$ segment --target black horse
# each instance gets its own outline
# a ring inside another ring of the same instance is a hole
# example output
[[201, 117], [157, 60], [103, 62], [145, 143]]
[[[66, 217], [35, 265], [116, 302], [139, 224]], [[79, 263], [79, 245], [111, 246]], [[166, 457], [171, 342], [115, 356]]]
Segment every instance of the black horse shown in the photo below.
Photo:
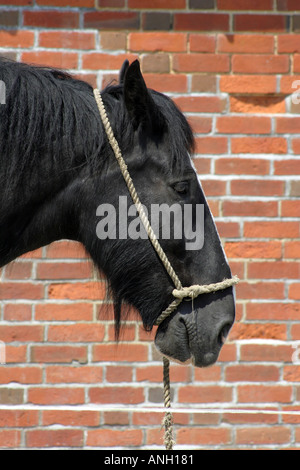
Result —
[[[0, 266], [7, 264], [22, 254], [61, 239], [75, 240], [82, 243], [98, 268], [106, 275], [114, 300], [116, 333], [118, 333], [124, 304], [132, 305], [139, 311], [145, 328], [151, 330], [157, 318], [172, 300], [173, 284], [149, 241], [141, 237], [101, 237], [97, 231], [99, 220], [99, 207], [119, 207], [120, 196], [129, 198], [128, 191], [104, 131], [91, 86], [61, 71], [12, 62], [0, 58], [0, 76], [5, 94], [0, 106], [0, 200], [1, 204], [0, 225]], [[185, 118], [172, 101], [163, 94], [147, 89], [137, 60], [131, 66], [126, 60], [120, 73], [120, 84], [107, 86], [101, 93], [111, 124], [141, 201], [149, 211], [152, 204], [180, 205], [181, 209], [190, 204], [195, 229], [195, 207], [203, 207], [203, 244], [196, 249], [187, 249], [186, 235], [161, 238], [160, 242], [183, 285], [216, 283], [231, 276], [215, 225], [190, 158], [194, 145], [193, 133]], [[234, 320], [234, 295], [231, 287], [221, 291], [200, 296], [192, 302], [183, 301], [177, 310], [159, 326], [155, 341], [157, 348], [168, 357], [183, 363], [191, 361], [197, 366], [208, 366], [216, 361], [220, 350]], [[175, 216], [170, 220], [174, 224]]]

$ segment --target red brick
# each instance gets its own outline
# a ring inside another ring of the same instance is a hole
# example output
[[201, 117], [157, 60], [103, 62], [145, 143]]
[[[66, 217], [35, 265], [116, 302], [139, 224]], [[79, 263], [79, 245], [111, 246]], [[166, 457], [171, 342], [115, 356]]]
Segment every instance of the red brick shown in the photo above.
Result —
[[115, 344], [101, 344], [94, 347], [93, 361], [100, 362], [98, 361], [129, 362], [144, 362], [148, 360], [148, 344], [121, 344], [121, 343], [117, 345]]
[[270, 221], [272, 222], [264, 221], [260, 221], [258, 222], [245, 222], [244, 227], [244, 236], [250, 238], [280, 238], [278, 239], [287, 238], [298, 238], [299, 236], [300, 222], [278, 221]]
[[285, 99], [281, 96], [255, 96], [255, 97], [244, 95], [246, 96], [230, 96], [230, 112], [242, 113], [261, 114], [285, 113], [286, 109]]
[[147, 9], [185, 9], [186, 5], [184, 0], [128, 0], [128, 8]]
[[100, 41], [101, 47], [102, 49], [111, 50], [126, 49], [127, 41], [127, 34], [124, 32], [117, 32], [105, 31], [100, 33]]
[[62, 31], [41, 31], [39, 34], [39, 47], [52, 48], [75, 49], [87, 50], [86, 49], [95, 49], [95, 35], [94, 33]]
[[123, 386], [119, 387], [115, 386], [109, 386], [105, 385], [107, 386], [94, 388], [92, 386], [89, 390], [89, 396], [92, 403], [112, 404], [113, 403], [130, 404], [134, 404], [143, 403], [145, 398], [144, 395], [144, 387], [129, 387]]
[[178, 401], [181, 403], [201, 403], [230, 402], [232, 399], [232, 395], [233, 391], [232, 387], [210, 386], [202, 386], [189, 385], [180, 387], [178, 394]]
[[6, 362], [7, 364], [12, 363], [25, 363], [27, 359], [27, 345], [11, 346], [7, 345], [9, 346], [6, 346]]
[[[299, 45], [300, 35], [298, 34], [284, 34], [278, 36], [278, 53], [295, 53], [300, 52], [300, 43]], [[288, 77], [292, 79], [294, 77]]]
[[58, 262], [48, 263], [38, 263], [37, 268], [37, 279], [43, 280], [44, 279], [81, 279], [90, 278], [92, 275], [92, 267], [91, 263], [87, 262], [71, 263], [60, 263]]
[[103, 7], [108, 7], [112, 8], [125, 7], [125, 0], [96, 0], [96, 8]]
[[277, 175], [296, 175], [300, 174], [300, 160], [285, 159], [284, 161], [274, 161], [274, 174]]
[[269, 402], [270, 403], [274, 402], [283, 403], [289, 403], [292, 398], [292, 387], [283, 385], [243, 385], [238, 387], [238, 400], [245, 403], [249, 402], [256, 403], [265, 403]]
[[103, 413], [104, 422], [105, 424], [114, 425], [128, 425], [130, 424], [129, 419], [129, 412], [115, 411], [108, 412], [110, 411]]
[[186, 75], [181, 74], [153, 73], [144, 73], [143, 75], [148, 88], [151, 88], [162, 93], [186, 93], [188, 89], [188, 83]]
[[[300, 338], [300, 329], [299, 324], [295, 324], [291, 326], [291, 339], [293, 340], [297, 340], [297, 342]], [[299, 298], [299, 291], [300, 285], [298, 284], [293, 284], [293, 287], [295, 287], [297, 291]]]
[[[264, 179], [260, 180], [248, 179], [250, 180], [241, 179], [237, 180], [232, 180], [230, 184], [231, 184], [231, 195], [240, 195], [263, 196], [280, 196], [284, 194], [285, 186], [284, 181], [270, 180]], [[282, 201], [282, 205], [286, 201]]]
[[293, 57], [293, 72], [295, 73], [299, 73], [300, 71], [300, 55], [298, 54], [293, 54], [292, 59]]
[[28, 283], [22, 282], [0, 282], [0, 300], [19, 299], [27, 299], [36, 300], [44, 298], [44, 286], [40, 284]]
[[[286, 75], [281, 77], [280, 82], [280, 92], [286, 94], [291, 94], [295, 93], [298, 99], [298, 95], [300, 84], [300, 76], [298, 75]], [[291, 112], [293, 112], [293, 102], [291, 105]], [[294, 114], [297, 114], [296, 110]], [[297, 104], [294, 106], [298, 106]]]
[[230, 34], [226, 35], [220, 34], [219, 33], [217, 43], [217, 51], [225, 53], [256, 53], [254, 54], [263, 53], [274, 53], [274, 37], [270, 35], [249, 35], [245, 34], [241, 35], [237, 34]]
[[210, 196], [225, 195], [226, 193], [226, 183], [225, 181], [211, 180], [206, 180], [202, 181], [202, 187], [206, 196]]
[[50, 384], [71, 383], [87, 383], [85, 384], [94, 383], [101, 383], [103, 376], [103, 371], [102, 367], [94, 366], [84, 366], [82, 365], [78, 367], [62, 366], [48, 366], [46, 370], [46, 377], [45, 382]]
[[284, 284], [283, 282], [260, 282], [256, 281], [252, 282], [251, 281], [247, 282], [240, 282], [237, 288], [237, 294], [239, 299], [282, 299], [285, 297]]
[[[253, 74], [252, 76], [246, 75], [237, 76], [233, 75], [226, 75], [220, 77], [220, 91], [229, 93], [254, 94], [266, 94], [275, 93], [277, 86], [276, 81], [276, 77], [271, 76], [259, 75], [253, 79]], [[240, 97], [240, 101], [241, 100], [246, 98]], [[272, 97], [273, 101], [275, 99]], [[266, 99], [265, 97], [262, 98]]]
[[216, 93], [217, 89], [217, 78], [215, 75], [207, 74], [193, 74], [191, 78], [192, 78], [191, 89], [192, 92], [212, 93]]
[[209, 174], [211, 171], [211, 159], [209, 158], [204, 158], [202, 157], [200, 158], [197, 157], [193, 159], [193, 162], [196, 169], [196, 172], [201, 175], [202, 174]]
[[[282, 345], [277, 345], [271, 344], [265, 343], [267, 344], [242, 344], [240, 349], [240, 353], [241, 361], [254, 362], [290, 362], [292, 355], [293, 351], [292, 347], [286, 344]], [[261, 304], [258, 304], [260, 308], [261, 310]]]
[[21, 57], [22, 61], [34, 64], [40, 65], [44, 65], [56, 68], [71, 69], [76, 69], [78, 66], [78, 54], [74, 52], [69, 52], [47, 51], [31, 51], [29, 52], [22, 52]]
[[300, 266], [299, 262], [275, 261], [277, 262], [271, 261], [273, 262], [253, 262], [248, 265], [248, 278], [265, 279], [272, 279], [279, 278], [277, 279], [286, 278], [291, 279], [300, 278]]
[[46, 6], [67, 7], [67, 6], [76, 7], [80, 7], [93, 8], [95, 4], [93, 0], [36, 0], [37, 5]]
[[283, 11], [292, 11], [299, 10], [300, 8], [300, 6], [297, 0], [277, 0], [277, 9]]
[[[123, 366], [113, 365], [111, 366], [106, 366], [106, 378], [107, 382], [113, 383], [124, 382], [132, 382], [133, 372], [133, 367], [125, 365]], [[151, 367], [148, 367], [148, 369], [151, 369]], [[151, 375], [151, 370], [149, 372]]]
[[228, 142], [227, 138], [223, 137], [200, 137], [196, 138], [196, 148], [195, 152], [197, 153], [204, 154], [214, 154], [218, 155], [222, 154], [227, 153], [228, 149]]
[[287, 154], [287, 142], [285, 138], [275, 137], [243, 137], [237, 138], [233, 137], [231, 140], [231, 147], [233, 153], [243, 153], [266, 154], [270, 153], [279, 154]]
[[73, 405], [80, 404], [84, 403], [85, 398], [84, 397], [85, 393], [83, 388], [56, 388], [45, 387], [41, 388], [30, 388], [28, 391], [28, 402], [30, 403], [42, 405]]
[[193, 31], [229, 31], [229, 14], [209, 13], [174, 13], [174, 30]]
[[18, 30], [20, 31], [14, 31], [14, 35], [13, 33], [12, 35], [10, 31], [0, 31], [0, 41], [1, 47], [8, 47], [15, 48], [17, 47], [22, 48], [26, 48], [33, 47], [34, 43], [34, 32], [30, 31], [24, 31]]
[[95, 342], [102, 341], [104, 337], [105, 329], [104, 325], [92, 323], [77, 323], [79, 324], [65, 325], [50, 325], [48, 331], [48, 340], [52, 342]]
[[211, 54], [207, 53], [203, 54], [197, 53], [199, 54], [174, 54], [173, 61], [173, 68], [175, 72], [208, 72], [212, 73], [219, 72], [229, 72], [230, 66], [229, 56], [222, 54], [219, 55], [215, 54]]
[[100, 412], [96, 411], [86, 410], [81, 411], [65, 410], [44, 410], [42, 413], [42, 424], [45, 426], [57, 425], [82, 427], [87, 426], [99, 426], [100, 420]]
[[15, 449], [21, 446], [21, 432], [18, 430], [0, 430], [0, 448], [8, 449], [9, 448]]
[[218, 133], [235, 134], [267, 134], [271, 133], [271, 120], [269, 117], [251, 116], [220, 116], [222, 117], [217, 117], [216, 126]]
[[84, 69], [99, 70], [119, 70], [126, 59], [127, 59], [131, 62], [138, 58], [136, 55], [130, 54], [120, 54], [116, 55], [106, 54], [98, 52], [94, 52], [90, 53], [82, 53], [82, 66]]
[[[249, 413], [241, 411], [237, 411], [234, 413], [228, 413], [224, 412], [222, 416], [222, 422], [231, 424], [236, 425], [243, 424], [241, 425], [250, 424], [259, 424], [263, 423], [264, 425], [269, 424], [277, 424], [278, 420], [277, 409], [273, 413], [267, 414], [263, 412], [259, 412], [259, 410], [255, 410], [253, 413]], [[272, 410], [268, 408], [268, 412]]]
[[40, 321], [93, 321], [93, 305], [89, 303], [55, 304], [44, 303], [36, 305], [35, 310], [35, 320]]
[[12, 280], [21, 280], [30, 279], [32, 274], [32, 269], [33, 265], [32, 262], [15, 262], [6, 266], [5, 271], [5, 279]]
[[217, 8], [220, 10], [252, 10], [250, 11], [257, 10], [273, 10], [273, 0], [217, 0]]
[[186, 427], [188, 428], [181, 427], [177, 432], [177, 437], [176, 441], [180, 444], [186, 444], [187, 442], [191, 445], [213, 445], [230, 444], [231, 440], [231, 433], [229, 429], [217, 427], [216, 428], [206, 427]]
[[174, 52], [181, 52], [186, 51], [187, 47], [187, 35], [183, 33], [161, 32], [145, 32], [141, 33], [137, 32], [129, 33], [129, 50], [134, 51], [148, 51], [155, 52], [159, 51]]
[[74, 29], [79, 27], [79, 13], [75, 12], [68, 11], [44, 10], [41, 11], [37, 10], [25, 10], [23, 13], [23, 20], [24, 26], [28, 26], [44, 28], [69, 28]]
[[[284, 244], [284, 254], [285, 258], [300, 258], [300, 241], [286, 241]], [[299, 210], [300, 212], [300, 208], [299, 206]], [[298, 214], [300, 213], [299, 211]]]
[[15, 367], [11, 366], [11, 367], [6, 366], [5, 368], [3, 367], [0, 368], [0, 383], [3, 384], [7, 383], [14, 382], [22, 384], [38, 384], [42, 382], [42, 371], [40, 367]]
[[237, 258], [241, 257], [246, 258], [280, 258], [282, 249], [281, 242], [268, 242], [258, 241], [254, 242], [244, 241], [238, 242], [225, 242], [225, 248], [227, 255], [231, 258]]
[[190, 96], [184, 97], [174, 98], [174, 102], [180, 107], [183, 112], [190, 112], [213, 113], [222, 113], [225, 109], [226, 101], [216, 96], [210, 96], [204, 97], [200, 96]]
[[109, 447], [120, 446], [131, 447], [129, 446], [137, 447], [141, 446], [143, 442], [143, 431], [140, 429], [128, 429], [124, 430], [112, 429], [100, 429], [96, 430], [88, 430], [86, 446], [94, 447], [100, 446], [105, 448]]
[[277, 366], [262, 366], [256, 364], [254, 365], [246, 365], [238, 365], [230, 366], [226, 367], [225, 374], [225, 378], [226, 382], [265, 382], [270, 381], [275, 382], [279, 380], [279, 371]]
[[102, 31], [105, 30], [118, 30], [139, 29], [140, 25], [140, 20], [139, 13], [134, 11], [89, 11], [83, 14], [84, 18], [84, 27], [87, 28], [98, 29]]
[[32, 318], [32, 309], [31, 305], [23, 304], [17, 304], [11, 303], [13, 304], [6, 304], [4, 307], [4, 320], [11, 321], [30, 321]]
[[34, 342], [43, 341], [43, 336], [44, 330], [43, 326], [39, 325], [21, 325], [23, 326], [15, 325], [0, 325], [0, 334], [1, 340], [7, 343], [18, 341], [19, 342]]
[[82, 447], [83, 445], [84, 437], [83, 430], [62, 429], [56, 430], [52, 430], [41, 429], [37, 430], [33, 430], [27, 431], [26, 436], [26, 444], [29, 448], [33, 447], [37, 448], [58, 447]]
[[298, 155], [300, 155], [300, 139], [295, 138], [295, 139], [292, 140], [292, 150], [293, 154]]
[[285, 73], [289, 72], [289, 56], [267, 55], [244, 54], [242, 55], [232, 55], [232, 70], [234, 73], [253, 74], [266, 74]]
[[211, 132], [212, 128], [212, 118], [208, 117], [194, 116], [188, 116], [188, 121], [193, 130], [194, 134], [203, 133], [207, 133]]
[[215, 161], [215, 174], [223, 174], [256, 175], [265, 175], [269, 173], [269, 161], [261, 159], [249, 158], [242, 158], [234, 157], [230, 158], [221, 158]]
[[296, 365], [292, 365], [294, 366], [285, 366], [283, 372], [283, 380], [285, 380], [289, 382], [299, 382], [300, 380], [300, 367]]
[[276, 426], [272, 426], [264, 427], [257, 427], [237, 429], [236, 442], [240, 445], [258, 445], [285, 444], [289, 442], [291, 438], [291, 431], [288, 427], [284, 426]]
[[39, 423], [39, 415], [38, 417], [39, 412], [34, 410], [6, 410], [2, 409], [0, 415], [0, 427], [20, 427], [24, 428], [28, 427], [37, 426]]
[[296, 300], [300, 300], [300, 283], [291, 283], [289, 287], [289, 298], [292, 299]]
[[[277, 320], [285, 321], [290, 318], [294, 320], [300, 320], [300, 305], [296, 303], [272, 302], [268, 303], [264, 302], [264, 308], [262, 309], [260, 304], [252, 303], [252, 302], [247, 304], [246, 311], [246, 315], [248, 320]], [[269, 263], [272, 264], [273, 262]]]
[[81, 363], [87, 362], [87, 346], [55, 346], [45, 345], [43, 346], [33, 346], [31, 349], [31, 362], [46, 363], [72, 363], [73, 361], [77, 361]]
[[236, 216], [245, 217], [249, 216], [260, 217], [266, 216], [270, 217], [278, 215], [278, 205], [277, 201], [247, 201], [245, 204], [245, 201], [223, 201], [223, 214], [225, 217]]
[[[286, 340], [286, 326], [282, 324], [268, 323], [238, 323], [236, 322], [230, 332], [230, 340], [242, 340], [259, 339], [266, 340], [270, 339], [277, 340]], [[260, 285], [266, 286], [266, 283], [260, 283]], [[258, 286], [258, 282], [252, 285]]]
[[62, 259], [60, 258], [67, 259], [80, 258], [84, 259], [88, 257], [87, 253], [84, 248], [80, 243], [71, 241], [59, 241], [51, 244], [46, 247], [46, 253], [48, 258], [55, 259], [55, 258]]
[[233, 237], [239, 237], [240, 235], [240, 230], [239, 223], [237, 222], [217, 222], [216, 224], [220, 237], [230, 238]]
[[278, 117], [276, 121], [276, 132], [279, 133], [299, 133], [300, 127], [300, 118], [296, 117]]
[[235, 14], [234, 17], [234, 30], [239, 32], [246, 31], [254, 31], [266, 33], [269, 32], [286, 32], [287, 24], [287, 20], [286, 16], [282, 15], [274, 15], [270, 14], [266, 15], [254, 14]]
[[189, 37], [190, 52], [206, 52], [215, 53], [216, 41], [215, 35], [201, 34], [190, 34]]
[[58, 299], [81, 300], [104, 300], [106, 292], [106, 287], [104, 282], [78, 282], [76, 283], [52, 284], [49, 285], [48, 290], [49, 299]]

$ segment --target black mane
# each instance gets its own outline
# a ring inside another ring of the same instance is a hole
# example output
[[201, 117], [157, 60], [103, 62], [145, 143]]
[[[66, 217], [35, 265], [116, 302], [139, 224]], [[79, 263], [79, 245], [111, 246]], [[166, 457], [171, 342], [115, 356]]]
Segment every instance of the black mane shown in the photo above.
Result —
[[[41, 158], [41, 152], [48, 156], [47, 163], [52, 162], [53, 168], [45, 168], [45, 172], [50, 171], [72, 169], [85, 164], [91, 167], [91, 171], [100, 170], [103, 163], [100, 154], [104, 142], [102, 128], [98, 111], [95, 105], [92, 87], [85, 82], [74, 78], [63, 71], [19, 63], [0, 58], [0, 78], [6, 85], [6, 106], [0, 106], [0, 130], [1, 166], [6, 168], [5, 175], [6, 183], [18, 185], [17, 175], [22, 175], [23, 170], [43, 165], [36, 161]], [[174, 162], [180, 164], [184, 151], [192, 152], [194, 147], [193, 134], [182, 114], [166, 96], [151, 90], [152, 96], [164, 118], [170, 138], [171, 153], [174, 157]], [[111, 85], [102, 91], [103, 96], [115, 135], [123, 152], [132, 146], [132, 127], [122, 99], [123, 85]]]

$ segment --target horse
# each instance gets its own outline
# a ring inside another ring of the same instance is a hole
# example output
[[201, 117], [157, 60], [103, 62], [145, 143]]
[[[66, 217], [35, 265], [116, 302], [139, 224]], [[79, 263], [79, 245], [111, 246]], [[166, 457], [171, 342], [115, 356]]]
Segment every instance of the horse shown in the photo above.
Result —
[[[0, 268], [23, 254], [62, 239], [73, 240], [82, 243], [98, 270], [105, 274], [113, 298], [116, 339], [128, 305], [138, 311], [145, 329], [151, 332], [159, 315], [172, 301], [173, 283], [147, 237], [128, 236], [133, 213], [119, 207], [128, 197], [128, 190], [104, 130], [91, 85], [61, 70], [15, 62], [0, 57], [0, 82], [5, 84], [5, 98], [0, 106], [0, 204]], [[162, 247], [183, 285], [208, 284], [231, 277], [231, 272], [211, 213], [192, 160], [195, 144], [193, 132], [185, 116], [168, 96], [147, 88], [138, 60], [131, 63], [125, 61], [120, 71], [118, 83], [111, 83], [102, 90], [101, 95], [115, 136], [143, 206], [149, 213], [153, 206], [176, 207], [179, 211], [189, 207], [190, 230], [195, 239], [201, 235], [201, 243], [192, 243], [192, 238], [184, 231], [177, 237], [175, 229], [183, 224], [176, 211], [169, 213], [170, 234], [162, 237], [160, 218], [158, 223], [159, 239]], [[201, 295], [191, 301], [184, 301], [158, 326], [154, 342], [161, 355], [183, 364], [192, 363], [197, 367], [205, 367], [215, 363], [235, 318], [235, 297], [233, 285], [222, 290]], [[108, 208], [118, 208], [118, 216], [114, 219], [108, 216]], [[197, 218], [200, 213], [202, 222], [198, 227]], [[135, 229], [138, 225], [138, 217], [135, 213]]]

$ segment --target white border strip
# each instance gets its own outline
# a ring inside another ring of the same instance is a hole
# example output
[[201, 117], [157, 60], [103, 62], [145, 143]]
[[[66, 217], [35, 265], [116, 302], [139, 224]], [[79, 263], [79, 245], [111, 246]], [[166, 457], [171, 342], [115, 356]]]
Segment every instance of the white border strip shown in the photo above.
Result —
[[[30, 411], [34, 410], [39, 411], [100, 411], [108, 412], [106, 411], [120, 412], [161, 413], [165, 413], [165, 408], [161, 407], [140, 407], [127, 406], [129, 407], [121, 406], [92, 405], [78, 406], [68, 406], [60, 407], [48, 405], [43, 406], [37, 405], [20, 405], [10, 406], [0, 405], [0, 411], [14, 411], [19, 410], [26, 411]], [[275, 414], [276, 415], [300, 415], [300, 404], [299, 406], [299, 410], [279, 410], [260, 408], [258, 407], [249, 409], [231, 408], [206, 408], [203, 404], [203, 407], [183, 408], [171, 408], [172, 413], [176, 414], [181, 413], [206, 414], [207, 413], [211, 414], [218, 413], [241, 414], [255, 414], [259, 413], [269, 415]]]

